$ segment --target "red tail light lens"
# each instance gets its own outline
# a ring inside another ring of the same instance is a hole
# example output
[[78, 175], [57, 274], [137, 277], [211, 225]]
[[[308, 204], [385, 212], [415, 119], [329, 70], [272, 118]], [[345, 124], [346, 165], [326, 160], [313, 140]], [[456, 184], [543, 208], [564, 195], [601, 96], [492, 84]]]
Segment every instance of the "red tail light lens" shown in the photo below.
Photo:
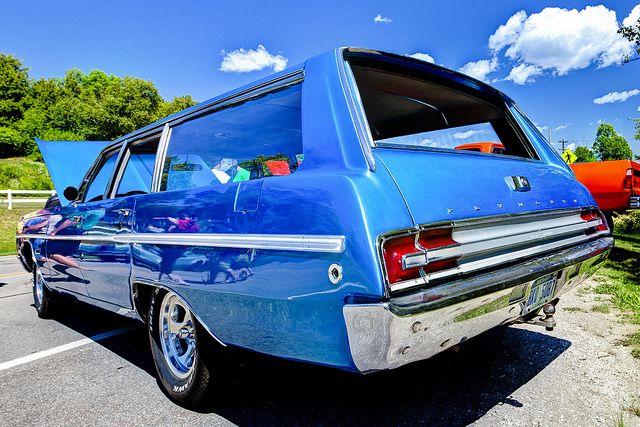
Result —
[[633, 187], [633, 169], [627, 169], [624, 180], [624, 188], [627, 189], [632, 189]]
[[429, 229], [403, 236], [387, 239], [383, 244], [382, 250], [388, 278], [390, 284], [418, 278], [425, 274], [457, 267], [458, 256], [447, 256], [443, 257], [431, 256], [427, 253], [434, 250], [458, 244], [452, 237], [452, 227]]
[[601, 231], [609, 231], [609, 228], [603, 214], [599, 210], [595, 209], [589, 209], [591, 210], [586, 210], [581, 213], [581, 218], [586, 221], [593, 221], [599, 219], [601, 220], [599, 225], [590, 227], [586, 231], [585, 229], [585, 234], [589, 235]]

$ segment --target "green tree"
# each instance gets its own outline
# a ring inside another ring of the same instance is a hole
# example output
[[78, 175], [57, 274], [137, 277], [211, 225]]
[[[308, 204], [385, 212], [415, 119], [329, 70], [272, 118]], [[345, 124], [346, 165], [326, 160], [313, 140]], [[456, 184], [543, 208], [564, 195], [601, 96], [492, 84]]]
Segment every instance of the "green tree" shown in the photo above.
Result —
[[577, 162], [592, 162], [597, 160], [594, 155], [592, 151], [590, 150], [585, 146], [578, 146], [574, 151], [574, 153], [577, 157]]
[[594, 153], [599, 157], [601, 161], [613, 160], [632, 159], [633, 153], [628, 143], [625, 138], [617, 134], [613, 126], [607, 123], [599, 124], [596, 135], [595, 141], [592, 147]]
[[23, 102], [27, 98], [30, 89], [29, 84], [28, 68], [24, 67], [22, 61], [11, 55], [0, 53], [0, 126], [8, 126], [10, 127], [22, 118], [24, 107]]
[[[618, 34], [619, 33], [633, 44], [636, 55], [640, 55], [640, 17], [634, 25], [626, 26], [620, 26], [618, 30]], [[630, 58], [627, 54], [623, 59], [622, 63], [627, 63], [634, 59], [638, 59], [638, 57], [634, 58]]]
[[21, 61], [10, 55], [0, 54], [0, 157], [29, 155], [34, 158], [40, 157], [34, 138], [49, 140], [113, 140], [162, 118], [197, 104], [190, 96], [174, 97], [171, 103], [163, 100], [152, 82], [129, 76], [119, 77], [94, 69], [88, 75], [75, 68], [69, 69], [63, 78], [52, 78], [33, 81], [29, 79], [28, 70]]
[[187, 96], [176, 97], [170, 102], [163, 101], [163, 102], [159, 109], [157, 118], [158, 120], [164, 118], [188, 108], [197, 104], [190, 95], [185, 95]]

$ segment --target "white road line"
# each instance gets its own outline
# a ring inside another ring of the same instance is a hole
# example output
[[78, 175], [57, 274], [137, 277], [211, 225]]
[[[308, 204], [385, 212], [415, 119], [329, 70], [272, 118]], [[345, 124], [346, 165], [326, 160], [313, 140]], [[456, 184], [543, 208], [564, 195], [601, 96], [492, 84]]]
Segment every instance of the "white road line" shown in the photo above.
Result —
[[0, 364], [0, 371], [6, 370], [14, 367], [40, 359], [69, 350], [119, 334], [130, 331], [139, 327], [138, 325], [132, 325], [126, 327], [100, 334], [63, 345], [47, 350], [39, 352], [23, 357], [6, 362]]

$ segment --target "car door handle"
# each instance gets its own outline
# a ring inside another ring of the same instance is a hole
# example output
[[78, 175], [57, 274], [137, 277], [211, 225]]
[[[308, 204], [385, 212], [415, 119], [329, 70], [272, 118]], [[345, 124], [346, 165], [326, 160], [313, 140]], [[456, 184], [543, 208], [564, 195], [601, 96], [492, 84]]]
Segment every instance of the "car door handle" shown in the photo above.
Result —
[[120, 209], [118, 210], [118, 214], [123, 216], [125, 217], [130, 215], [130, 209], [126, 209], [126, 208], [124, 209]]
[[73, 222], [80, 222], [82, 218], [82, 216], [80, 215], [74, 215], [70, 217]]

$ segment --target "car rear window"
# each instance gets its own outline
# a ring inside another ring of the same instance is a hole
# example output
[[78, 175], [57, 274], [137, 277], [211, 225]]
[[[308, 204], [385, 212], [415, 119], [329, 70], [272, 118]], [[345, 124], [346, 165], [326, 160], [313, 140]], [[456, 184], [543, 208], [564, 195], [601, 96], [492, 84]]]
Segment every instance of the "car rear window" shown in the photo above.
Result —
[[450, 150], [454, 152], [481, 152], [491, 155], [507, 155], [537, 160], [537, 155], [514, 120], [509, 116], [507, 104], [499, 96], [487, 94], [468, 85], [461, 83], [461, 79], [449, 81], [441, 76], [432, 79], [430, 74], [417, 72], [415, 68], [404, 74], [402, 66], [376, 68], [376, 61], [359, 61], [350, 64], [375, 147]]

